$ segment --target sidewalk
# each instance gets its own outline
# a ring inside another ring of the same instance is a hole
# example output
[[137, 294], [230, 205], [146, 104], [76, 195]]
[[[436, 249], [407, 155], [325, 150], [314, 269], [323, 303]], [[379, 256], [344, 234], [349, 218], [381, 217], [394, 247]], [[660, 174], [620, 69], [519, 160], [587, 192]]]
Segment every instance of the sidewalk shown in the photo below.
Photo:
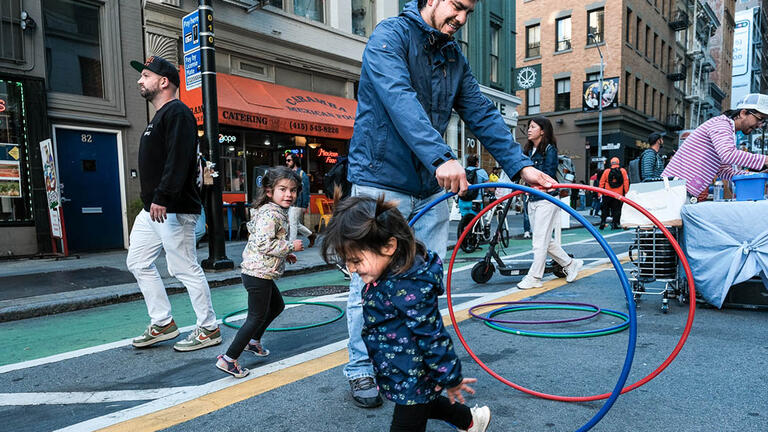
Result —
[[[82, 254], [77, 257], [59, 259], [49, 258], [0, 261], [0, 322], [16, 320], [77, 310], [140, 299], [141, 294], [133, 276], [127, 269], [125, 263], [127, 250]], [[246, 241], [226, 242], [226, 256], [234, 262], [234, 269], [220, 272], [205, 272], [211, 288], [239, 284], [241, 280], [239, 266]], [[315, 247], [296, 253], [298, 260], [296, 264], [286, 266], [285, 276], [325, 270], [334, 268], [321, 260], [319, 242]], [[186, 289], [178, 280], [168, 274], [164, 253], [155, 262], [169, 294], [182, 292]], [[522, 238], [522, 215], [509, 215], [510, 236]], [[449, 231], [448, 245], [451, 250], [456, 241], [458, 221], [451, 221]], [[200, 261], [208, 257], [207, 243], [196, 250]], [[589, 216], [587, 211], [579, 211], [595, 225], [600, 218]], [[577, 226], [572, 217], [571, 224]]]

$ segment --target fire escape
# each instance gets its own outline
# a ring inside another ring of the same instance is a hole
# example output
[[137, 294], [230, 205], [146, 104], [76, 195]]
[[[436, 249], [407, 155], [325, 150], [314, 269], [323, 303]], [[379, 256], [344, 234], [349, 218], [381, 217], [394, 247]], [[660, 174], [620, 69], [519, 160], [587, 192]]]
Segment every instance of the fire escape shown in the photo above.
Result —
[[701, 123], [703, 114], [708, 114], [712, 110], [720, 110], [712, 96], [713, 92], [710, 84], [709, 73], [715, 70], [716, 64], [709, 52], [709, 40], [715, 33], [720, 24], [716, 15], [709, 5], [699, 0], [688, 1], [689, 13], [693, 18], [687, 39], [686, 50], [686, 56], [691, 65], [687, 88], [685, 90], [685, 100], [688, 104], [689, 114], [689, 128], [693, 129]]

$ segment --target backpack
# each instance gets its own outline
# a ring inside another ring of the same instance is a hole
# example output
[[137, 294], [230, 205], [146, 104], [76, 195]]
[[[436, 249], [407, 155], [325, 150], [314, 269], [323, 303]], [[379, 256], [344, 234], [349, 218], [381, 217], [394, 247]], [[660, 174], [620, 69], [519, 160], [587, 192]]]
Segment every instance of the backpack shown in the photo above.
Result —
[[612, 188], [618, 188], [622, 186], [624, 181], [622, 173], [620, 168], [611, 168], [608, 175], [608, 185]]
[[323, 183], [324, 194], [329, 198], [333, 199], [336, 187], [340, 188], [342, 193], [341, 200], [349, 196], [351, 192], [351, 183], [347, 180], [348, 164], [348, 158], [343, 156], [338, 158], [337, 162], [328, 172], [324, 174]]
[[[474, 167], [469, 167], [465, 169], [465, 173], [467, 182], [471, 185], [477, 183], [477, 172], [478, 168]], [[470, 201], [475, 200], [479, 192], [478, 188], [473, 190], [468, 190], [462, 195], [460, 195], [460, 198], [465, 201]], [[471, 170], [470, 168], [475, 168]]]

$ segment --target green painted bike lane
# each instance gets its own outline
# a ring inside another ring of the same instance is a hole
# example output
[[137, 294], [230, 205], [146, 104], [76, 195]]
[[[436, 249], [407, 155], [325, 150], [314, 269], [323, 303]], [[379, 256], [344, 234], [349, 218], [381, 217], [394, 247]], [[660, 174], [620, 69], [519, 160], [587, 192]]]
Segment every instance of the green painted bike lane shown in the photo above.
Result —
[[[149, 321], [145, 304], [143, 300], [128, 302], [43, 317], [0, 323], [0, 332], [3, 336], [4, 346], [0, 353], [0, 366], [20, 362], [32, 360], [136, 337], [144, 331]], [[219, 319], [227, 314], [247, 307], [247, 293], [241, 284], [211, 289], [212, 303]], [[348, 285], [339, 271], [329, 270], [320, 272], [286, 277], [277, 281], [278, 288], [282, 291], [313, 286], [330, 285]], [[195, 315], [188, 296], [185, 292], [169, 296], [175, 321], [179, 327], [195, 325]], [[307, 297], [289, 297], [285, 301], [299, 301], [307, 299]]]
[[[43, 317], [0, 323], [0, 332], [4, 337], [4, 347], [0, 352], [0, 366], [45, 357], [123, 340], [140, 335], [148, 324], [148, 315], [143, 300], [128, 302]], [[286, 277], [276, 282], [281, 291], [314, 286], [349, 284], [338, 270], [328, 270], [320, 272]], [[213, 305], [219, 319], [231, 312], [247, 307], [247, 294], [241, 284], [217, 288], [211, 290]], [[179, 328], [194, 325], [195, 316], [187, 293], [169, 295], [175, 320]], [[498, 249], [501, 256], [530, 252], [531, 239], [511, 239], [508, 247]], [[564, 230], [562, 243], [571, 243], [592, 238], [585, 228]], [[462, 252], [458, 254], [457, 266], [471, 264], [474, 258], [481, 259], [487, 251], [487, 245], [483, 245], [481, 249], [469, 254]], [[289, 301], [301, 301], [309, 297], [289, 297]]]

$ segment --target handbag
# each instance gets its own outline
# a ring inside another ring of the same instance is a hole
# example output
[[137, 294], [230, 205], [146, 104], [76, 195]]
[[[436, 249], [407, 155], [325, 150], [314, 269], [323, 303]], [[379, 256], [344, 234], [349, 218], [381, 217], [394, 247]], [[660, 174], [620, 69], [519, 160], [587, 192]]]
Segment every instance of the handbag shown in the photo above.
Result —
[[[631, 184], [626, 197], [644, 208], [665, 225], [680, 225], [681, 221], [680, 211], [686, 200], [686, 180], [669, 180], [665, 178], [661, 181], [648, 182]], [[636, 209], [625, 203], [622, 208], [620, 225], [628, 227], [652, 225], [651, 221]]]

